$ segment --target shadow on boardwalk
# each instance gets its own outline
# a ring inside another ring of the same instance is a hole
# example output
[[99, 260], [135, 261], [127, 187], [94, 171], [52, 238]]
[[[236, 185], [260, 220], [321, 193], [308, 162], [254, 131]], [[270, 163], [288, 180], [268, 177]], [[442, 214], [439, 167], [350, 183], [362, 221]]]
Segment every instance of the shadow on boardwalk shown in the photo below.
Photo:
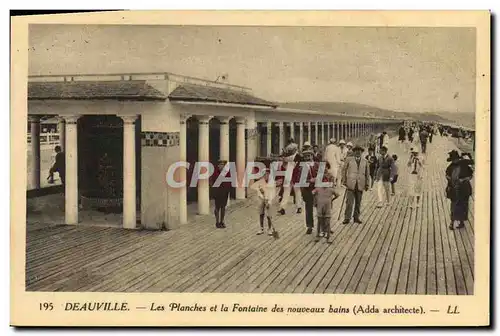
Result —
[[312, 236], [305, 235], [304, 214], [288, 214], [276, 218], [276, 226], [280, 233], [280, 239], [255, 235], [258, 225], [258, 213], [252, 200], [233, 203], [226, 217], [227, 230], [215, 229], [212, 216], [199, 216], [182, 228], [168, 232], [148, 231], [128, 231], [114, 228], [66, 226], [28, 227], [27, 236], [26, 283], [28, 291], [179, 292], [328, 293], [404, 294], [473, 294], [474, 246], [473, 212], [463, 230], [448, 231], [449, 201], [444, 197], [446, 154], [454, 145], [447, 139], [436, 137], [429, 147], [426, 162], [426, 174], [422, 206], [416, 210], [408, 208], [408, 198], [405, 194], [406, 175], [404, 166], [408, 154], [391, 140], [391, 152], [398, 153], [401, 174], [397, 195], [389, 207], [376, 209], [376, 191], [366, 192], [363, 197], [362, 216], [363, 224], [342, 225], [336, 218], [332, 219], [333, 244], [315, 243]]

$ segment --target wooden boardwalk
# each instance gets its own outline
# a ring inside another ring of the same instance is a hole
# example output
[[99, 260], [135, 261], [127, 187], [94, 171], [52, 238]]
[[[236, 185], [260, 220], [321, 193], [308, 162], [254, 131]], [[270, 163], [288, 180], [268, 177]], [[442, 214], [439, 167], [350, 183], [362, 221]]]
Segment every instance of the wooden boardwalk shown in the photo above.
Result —
[[[455, 146], [450, 140], [437, 136], [428, 147], [423, 202], [417, 210], [408, 208], [408, 198], [405, 194], [406, 175], [405, 162], [408, 156], [392, 139], [390, 151], [398, 154], [401, 174], [396, 197], [388, 208], [376, 209], [376, 191], [366, 192], [363, 197], [362, 216], [363, 224], [343, 225], [336, 217], [331, 221], [334, 232], [332, 244], [316, 243], [313, 235], [305, 235], [304, 214], [289, 213], [274, 220], [281, 237], [276, 240], [266, 235], [257, 236], [258, 216], [255, 204], [252, 200], [233, 202], [226, 217], [227, 230], [215, 229], [212, 216], [197, 216], [186, 226], [169, 232], [133, 231], [112, 228], [80, 226], [29, 226], [27, 232], [26, 286], [29, 291], [171, 292], [334, 293], [399, 294], [473, 294], [474, 276], [474, 250], [473, 199], [471, 209], [470, 220], [464, 229], [450, 231], [447, 227], [449, 216], [449, 202], [444, 195], [447, 152]], [[338, 208], [342, 201], [335, 201]]]

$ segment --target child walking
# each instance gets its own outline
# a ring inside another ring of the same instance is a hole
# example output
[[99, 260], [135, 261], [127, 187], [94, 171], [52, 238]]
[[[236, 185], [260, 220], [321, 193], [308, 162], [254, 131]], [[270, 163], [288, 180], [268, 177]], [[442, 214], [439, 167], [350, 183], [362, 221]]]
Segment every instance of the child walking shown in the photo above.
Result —
[[330, 239], [331, 227], [332, 208], [332, 204], [335, 199], [339, 197], [339, 195], [335, 190], [333, 186], [333, 177], [329, 172], [325, 172], [323, 180], [324, 184], [330, 182], [332, 185], [330, 186], [321, 186], [314, 188], [313, 193], [316, 198], [317, 222], [317, 233], [315, 241], [318, 242], [321, 236], [325, 237], [327, 243], [331, 243]]
[[256, 235], [260, 235], [264, 234], [264, 219], [267, 218], [268, 228], [268, 235], [272, 236], [276, 236], [277, 234], [272, 224], [272, 214], [277, 211], [274, 209], [276, 194], [276, 184], [270, 178], [270, 172], [269, 168], [265, 170], [265, 175], [259, 180], [254, 183], [251, 188], [257, 191], [257, 193], [259, 200], [258, 208], [259, 210], [259, 216], [260, 228]]
[[390, 183], [391, 183], [391, 195], [394, 196], [395, 196], [396, 192], [395, 189], [395, 185], [398, 179], [398, 173], [399, 169], [397, 161], [398, 157], [396, 154], [393, 154], [392, 157], [394, 161], [394, 174], [393, 178]]

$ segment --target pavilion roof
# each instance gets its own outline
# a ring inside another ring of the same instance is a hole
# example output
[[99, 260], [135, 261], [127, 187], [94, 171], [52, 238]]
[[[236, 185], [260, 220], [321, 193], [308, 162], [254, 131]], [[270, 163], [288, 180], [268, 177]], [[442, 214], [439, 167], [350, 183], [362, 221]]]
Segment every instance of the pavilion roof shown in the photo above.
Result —
[[168, 97], [172, 101], [210, 102], [247, 105], [266, 106], [274, 107], [278, 104], [258, 98], [246, 92], [225, 88], [200, 85], [190, 84], [182, 84], [172, 91]]
[[106, 99], [129, 100], [166, 100], [167, 98], [165, 94], [147, 84], [145, 80], [129, 80], [125, 81], [79, 81], [57, 82], [28, 82], [28, 99], [31, 100], [85, 100]]

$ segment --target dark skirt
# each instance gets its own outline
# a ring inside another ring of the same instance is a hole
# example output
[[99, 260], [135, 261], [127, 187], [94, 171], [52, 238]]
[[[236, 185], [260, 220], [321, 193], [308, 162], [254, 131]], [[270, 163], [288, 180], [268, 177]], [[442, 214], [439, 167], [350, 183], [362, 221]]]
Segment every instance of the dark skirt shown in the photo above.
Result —
[[230, 188], [220, 187], [216, 188], [215, 187], [214, 193], [215, 207], [218, 208], [222, 208], [227, 206], [227, 203], [230, 191]]
[[468, 220], [469, 204], [469, 199], [468, 197], [466, 198], [460, 198], [452, 199], [451, 202], [451, 206], [450, 210], [451, 214], [451, 220], [454, 221], [464, 221]]

